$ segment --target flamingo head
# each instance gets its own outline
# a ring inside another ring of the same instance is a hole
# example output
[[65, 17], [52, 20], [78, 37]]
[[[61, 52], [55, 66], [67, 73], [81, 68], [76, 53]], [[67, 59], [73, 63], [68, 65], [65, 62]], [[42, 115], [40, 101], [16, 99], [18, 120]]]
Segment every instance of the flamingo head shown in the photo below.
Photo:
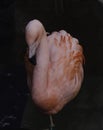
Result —
[[26, 41], [29, 49], [28, 54], [30, 59], [35, 56], [36, 52], [37, 49], [40, 43], [42, 38], [46, 33], [46, 32], [41, 22], [37, 20], [33, 20], [29, 22], [26, 27], [25, 31]]

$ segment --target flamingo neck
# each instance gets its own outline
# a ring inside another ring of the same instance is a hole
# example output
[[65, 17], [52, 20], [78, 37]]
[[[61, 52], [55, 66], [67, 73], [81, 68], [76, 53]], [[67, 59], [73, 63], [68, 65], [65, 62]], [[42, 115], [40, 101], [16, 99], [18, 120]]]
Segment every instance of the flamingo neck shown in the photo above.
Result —
[[48, 48], [47, 37], [46, 36], [42, 38], [40, 42], [37, 50], [36, 53], [37, 67], [40, 67], [41, 69], [48, 68], [49, 60], [49, 52]]
[[35, 68], [33, 72], [32, 87], [32, 93], [34, 101], [35, 102], [40, 102], [37, 100], [41, 99], [41, 95], [42, 97], [43, 93], [44, 95], [47, 88], [47, 83], [48, 73], [49, 57], [49, 52], [48, 48], [47, 39], [46, 37], [43, 37], [41, 40], [36, 53], [36, 63], [37, 61]]

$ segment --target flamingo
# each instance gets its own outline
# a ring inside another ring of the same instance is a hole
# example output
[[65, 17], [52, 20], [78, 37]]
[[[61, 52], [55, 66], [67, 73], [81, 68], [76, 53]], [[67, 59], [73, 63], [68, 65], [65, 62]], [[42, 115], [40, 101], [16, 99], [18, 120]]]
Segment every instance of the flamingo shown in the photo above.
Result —
[[[44, 112], [49, 115], [50, 115], [51, 127], [53, 127], [54, 126], [52, 118], [52, 114], [55, 114], [62, 110], [65, 105], [75, 98], [79, 91], [80, 90], [84, 75], [83, 66], [84, 57], [83, 53], [83, 49], [81, 45], [79, 43], [78, 39], [77, 39], [73, 37], [68, 33], [64, 30], [60, 30], [59, 32], [55, 31], [48, 35], [43, 25], [39, 20], [35, 19], [30, 21], [27, 25], [25, 29], [25, 35], [28, 48], [25, 58], [26, 67], [27, 73], [27, 83], [30, 89], [30, 92], [34, 103]], [[29, 59], [34, 58], [34, 54], [36, 58], [36, 61], [34, 65], [31, 63]]]

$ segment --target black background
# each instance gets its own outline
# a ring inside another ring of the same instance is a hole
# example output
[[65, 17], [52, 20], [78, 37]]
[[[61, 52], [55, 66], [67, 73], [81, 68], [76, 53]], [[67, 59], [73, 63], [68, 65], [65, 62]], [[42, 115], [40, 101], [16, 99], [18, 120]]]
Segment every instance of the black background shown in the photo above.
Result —
[[[85, 129], [102, 130], [103, 128], [103, 119], [102, 115], [103, 115], [102, 109], [103, 105], [103, 74], [103, 18], [103, 7], [102, 3], [101, 3], [96, 0], [34, 0], [2, 0], [0, 3], [0, 128], [20, 128], [21, 121], [23, 112], [27, 98], [29, 94], [26, 82], [26, 74], [24, 64], [24, 56], [26, 48], [25, 37], [24, 31], [26, 25], [30, 20], [35, 19], [39, 19], [45, 25], [46, 31], [51, 32], [57, 30], [63, 29], [65, 30], [75, 37], [79, 39], [80, 43], [84, 47], [85, 61], [84, 69], [85, 71], [85, 76], [82, 89], [76, 99], [71, 102], [69, 115], [70, 113], [73, 121], [75, 117], [77, 122], [75, 122], [69, 125], [68, 129], [77, 128], [80, 130], [82, 129], [87, 125]], [[87, 124], [83, 123], [87, 121]]]

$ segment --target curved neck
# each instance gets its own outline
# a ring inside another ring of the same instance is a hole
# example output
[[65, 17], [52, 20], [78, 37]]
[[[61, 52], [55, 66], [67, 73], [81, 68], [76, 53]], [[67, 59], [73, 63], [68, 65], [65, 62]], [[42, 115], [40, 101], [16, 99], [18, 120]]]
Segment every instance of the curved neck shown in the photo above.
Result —
[[49, 52], [48, 48], [47, 37], [43, 37], [40, 42], [40, 43], [36, 52], [36, 60], [37, 64], [36, 65], [33, 72], [32, 87], [32, 94], [35, 100], [36, 96], [34, 95], [38, 95], [39, 96], [43, 94], [43, 92], [44, 94], [47, 88], [47, 83], [48, 73], [49, 57]]
[[41, 40], [40, 41], [39, 45], [36, 52], [36, 58], [37, 66], [41, 68], [42, 69], [43, 68], [47, 68], [49, 63], [49, 52], [47, 40], [47, 36], [43, 36]]

